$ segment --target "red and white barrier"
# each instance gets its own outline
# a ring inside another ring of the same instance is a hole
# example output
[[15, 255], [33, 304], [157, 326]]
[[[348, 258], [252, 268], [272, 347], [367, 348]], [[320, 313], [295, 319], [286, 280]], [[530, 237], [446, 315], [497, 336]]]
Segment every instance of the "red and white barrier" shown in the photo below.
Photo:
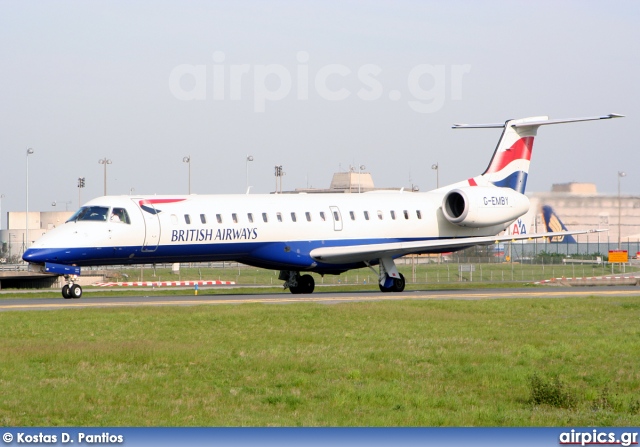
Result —
[[210, 281], [149, 281], [127, 282], [100, 282], [92, 284], [93, 286], [102, 287], [111, 287], [115, 286], [130, 287], [140, 286], [145, 287], [155, 287], [178, 286], [183, 286], [192, 287], [196, 285], [200, 286], [219, 285], [235, 285], [235, 281], [225, 281], [214, 280]]
[[582, 282], [586, 281], [603, 282], [630, 281], [637, 280], [635, 281], [640, 281], [640, 276], [629, 275], [631, 276], [610, 276], [588, 277], [576, 277], [570, 278], [564, 277], [556, 278], [552, 278], [548, 280], [537, 281], [533, 284], [544, 284], [560, 282]]

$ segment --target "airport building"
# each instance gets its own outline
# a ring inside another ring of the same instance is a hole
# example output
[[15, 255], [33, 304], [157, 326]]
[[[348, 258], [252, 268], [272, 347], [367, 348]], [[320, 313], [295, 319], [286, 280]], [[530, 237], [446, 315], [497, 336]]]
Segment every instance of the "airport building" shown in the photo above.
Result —
[[369, 172], [357, 171], [352, 169], [345, 172], [340, 172], [334, 173], [329, 188], [324, 189], [320, 188], [297, 188], [293, 191], [286, 191], [283, 193], [360, 193], [372, 191], [397, 191], [401, 190], [410, 191], [418, 191], [417, 187], [414, 186], [401, 188], [397, 187], [385, 188], [379, 188], [375, 187], [372, 176]]
[[0, 230], [0, 258], [7, 262], [21, 262], [21, 257], [25, 250], [27, 237], [27, 226], [28, 230], [29, 247], [36, 240], [48, 231], [64, 223], [74, 213], [71, 211], [53, 211], [47, 212], [29, 211], [27, 220], [27, 214], [24, 212], [7, 212], [7, 229]]
[[[564, 223], [568, 229], [605, 229], [609, 231], [597, 235], [588, 235], [593, 239], [599, 237], [601, 241], [606, 241], [611, 245], [620, 243], [625, 248], [628, 243], [640, 242], [640, 195], [609, 195], [599, 194], [596, 189], [596, 185], [592, 183], [567, 183], [565, 184], [554, 184], [550, 192], [540, 192], [528, 194], [532, 203], [532, 209], [537, 204], [536, 222], [540, 225], [541, 219], [539, 208], [544, 205], [551, 206]], [[586, 239], [586, 235], [580, 237]]]

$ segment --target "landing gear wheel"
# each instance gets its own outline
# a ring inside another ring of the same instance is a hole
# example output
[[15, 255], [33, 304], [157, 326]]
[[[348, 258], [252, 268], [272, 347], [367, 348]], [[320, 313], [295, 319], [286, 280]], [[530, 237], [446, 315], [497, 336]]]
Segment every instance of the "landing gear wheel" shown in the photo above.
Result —
[[292, 294], [309, 294], [313, 293], [315, 286], [314, 278], [310, 274], [300, 275], [300, 272], [294, 271], [280, 271], [279, 279], [286, 281], [284, 285], [285, 289], [289, 289]]
[[69, 285], [67, 285], [65, 284], [62, 288], [62, 295], [64, 299], [68, 299], [72, 298], [70, 292], [69, 288], [70, 289]]
[[405, 288], [405, 280], [404, 276], [400, 273], [400, 278], [395, 278], [393, 282], [393, 284], [391, 288], [391, 291], [396, 292], [403, 292]]
[[300, 290], [301, 288], [301, 293], [308, 294], [313, 293], [315, 286], [315, 282], [312, 276], [307, 274], [300, 276], [299, 285]]
[[379, 283], [379, 287], [380, 291], [385, 293], [390, 292], [403, 292], [405, 288], [405, 279], [404, 277], [401, 273], [399, 278], [394, 278], [391, 286], [387, 288], [380, 284]]
[[79, 285], [75, 284], [69, 288], [69, 293], [71, 298], [77, 299], [81, 298], [82, 294], [82, 289]]

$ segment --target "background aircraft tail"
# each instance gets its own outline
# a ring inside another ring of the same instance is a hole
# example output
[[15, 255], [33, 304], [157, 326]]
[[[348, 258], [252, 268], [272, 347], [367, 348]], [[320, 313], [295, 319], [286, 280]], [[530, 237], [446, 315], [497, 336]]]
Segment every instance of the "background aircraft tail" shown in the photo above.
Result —
[[[544, 205], [546, 206], [542, 206], [543, 220], [545, 225], [546, 231], [552, 232], [569, 231], [564, 224], [557, 215], [551, 206]], [[550, 238], [549, 242], [554, 243], [575, 243], [577, 242], [572, 235], [568, 235], [564, 236], [557, 236]]]

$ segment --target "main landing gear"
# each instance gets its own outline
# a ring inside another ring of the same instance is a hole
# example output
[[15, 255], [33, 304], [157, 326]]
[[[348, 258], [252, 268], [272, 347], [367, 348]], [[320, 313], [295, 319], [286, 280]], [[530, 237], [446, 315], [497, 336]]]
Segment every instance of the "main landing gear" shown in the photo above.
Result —
[[381, 292], [403, 292], [405, 288], [405, 279], [403, 275], [399, 273], [392, 258], [379, 258], [379, 269], [378, 273], [369, 263], [365, 264], [378, 275], [379, 281], [379, 288]]
[[400, 292], [404, 291], [405, 285], [405, 279], [403, 275], [399, 272], [399, 278], [392, 278], [392, 282], [390, 287], [386, 287], [381, 283], [379, 283], [379, 288], [381, 292]]
[[300, 275], [300, 272], [294, 271], [280, 271], [279, 279], [285, 281], [284, 288], [290, 290], [292, 294], [311, 294], [314, 290], [315, 286], [315, 282], [312, 276], [308, 274]]
[[82, 294], [82, 289], [80, 285], [74, 283], [73, 278], [68, 275], [64, 275], [66, 283], [62, 288], [62, 294], [63, 298], [68, 299], [77, 299], [81, 298]]
[[[403, 292], [405, 288], [405, 277], [398, 271], [392, 258], [381, 258], [378, 260], [379, 266], [379, 271], [377, 271], [368, 262], [364, 262], [369, 268], [375, 272], [378, 277], [379, 288], [381, 292]], [[285, 281], [284, 288], [290, 290], [292, 294], [309, 294], [314, 291], [315, 283], [313, 277], [308, 274], [301, 275], [300, 272], [281, 270], [278, 278]]]

